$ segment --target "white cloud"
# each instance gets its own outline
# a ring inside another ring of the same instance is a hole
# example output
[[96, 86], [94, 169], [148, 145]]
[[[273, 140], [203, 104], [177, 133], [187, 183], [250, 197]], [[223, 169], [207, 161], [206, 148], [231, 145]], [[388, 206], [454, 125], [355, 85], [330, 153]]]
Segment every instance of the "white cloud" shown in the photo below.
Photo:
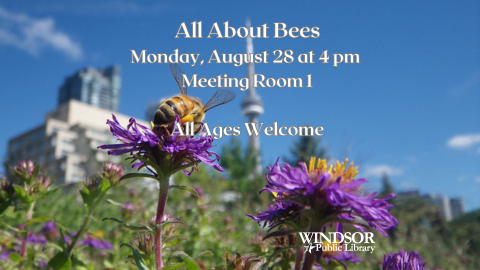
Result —
[[476, 176], [478, 177], [475, 177], [475, 182], [480, 183], [480, 176]]
[[55, 28], [55, 21], [51, 18], [39, 19], [35, 19], [23, 14], [16, 14], [8, 11], [0, 7], [0, 44], [14, 46], [36, 56], [40, 53], [42, 49], [50, 47], [65, 54], [72, 59], [76, 60], [82, 58], [82, 49], [79, 43], [75, 42], [66, 34]]
[[447, 146], [451, 148], [457, 148], [455, 149], [464, 148], [468, 148], [480, 143], [480, 133], [475, 133], [477, 134], [471, 134], [457, 135], [449, 139], [447, 143]]
[[380, 177], [386, 174], [386, 175], [390, 176], [399, 175], [403, 174], [403, 169], [397, 168], [387, 165], [377, 165], [373, 166], [367, 166], [364, 174], [365, 174], [366, 177]]

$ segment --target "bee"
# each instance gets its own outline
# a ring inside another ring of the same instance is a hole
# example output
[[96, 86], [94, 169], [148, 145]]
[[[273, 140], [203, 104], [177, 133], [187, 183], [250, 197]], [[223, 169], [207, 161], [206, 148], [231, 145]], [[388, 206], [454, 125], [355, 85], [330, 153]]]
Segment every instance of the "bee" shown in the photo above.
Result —
[[153, 122], [154, 126], [167, 126], [171, 131], [177, 114], [180, 118], [182, 127], [185, 122], [194, 122], [195, 132], [196, 133], [200, 130], [201, 124], [205, 117], [205, 113], [209, 110], [220, 105], [227, 103], [234, 99], [236, 95], [233, 91], [225, 89], [219, 89], [204, 106], [202, 102], [198, 98], [192, 97], [187, 95], [187, 88], [183, 81], [183, 75], [185, 74], [178, 64], [169, 64], [172, 73], [180, 89], [180, 94], [163, 101], [157, 110], [154, 115]]

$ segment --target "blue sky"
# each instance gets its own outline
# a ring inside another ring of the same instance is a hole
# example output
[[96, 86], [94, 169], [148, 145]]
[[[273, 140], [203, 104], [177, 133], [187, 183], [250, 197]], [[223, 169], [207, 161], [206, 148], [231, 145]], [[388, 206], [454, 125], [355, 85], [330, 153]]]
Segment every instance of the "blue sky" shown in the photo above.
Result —
[[[254, 52], [268, 51], [271, 62], [274, 50], [292, 50], [296, 55], [314, 50], [318, 58], [326, 48], [331, 53], [359, 53], [362, 64], [339, 65], [317, 63], [311, 64], [256, 64], [256, 72], [271, 77], [301, 77], [312, 74], [314, 88], [257, 88], [265, 104], [265, 114], [259, 119], [267, 125], [277, 121], [284, 126], [312, 125], [325, 127], [323, 143], [337, 160], [349, 157], [360, 164], [360, 175], [369, 178], [369, 189], [379, 189], [379, 175], [387, 171], [398, 191], [417, 189], [424, 193], [442, 193], [450, 197], [463, 197], [468, 211], [480, 207], [480, 1], [389, 1], [305, 1], [300, 4], [275, 1], [213, 1], [207, 6], [198, 1], [82, 1], [6, 1], [0, 3], [0, 70], [1, 112], [0, 155], [4, 156], [8, 139], [42, 123], [45, 113], [56, 108], [58, 89], [65, 77], [86, 66], [103, 67], [116, 63], [122, 67], [122, 93], [120, 113], [143, 119], [146, 105], [149, 101], [176, 94], [178, 90], [166, 64], [131, 64], [131, 49], [156, 53], [171, 53], [178, 48], [180, 53], [199, 53], [206, 62], [215, 48], [220, 53], [245, 53], [245, 38], [220, 39], [174, 39], [181, 22], [203, 21], [204, 37], [214, 22], [226, 22], [235, 27], [243, 26], [248, 16], [255, 27], [267, 23], [273, 36], [273, 22], [284, 22], [289, 27], [320, 27], [320, 38], [254, 39]], [[244, 92], [234, 88], [238, 97], [229, 104], [216, 108], [207, 114], [209, 126], [241, 126], [245, 120], [239, 113]], [[229, 77], [243, 78], [246, 73], [246, 66], [235, 67], [231, 64], [205, 64], [193, 67], [182, 65], [186, 73], [208, 78], [227, 73]], [[278, 156], [285, 156], [295, 137], [273, 137], [261, 136], [264, 166], [271, 165]], [[215, 90], [207, 88], [190, 88], [189, 93], [207, 100]], [[219, 145], [230, 142], [229, 137], [218, 140]], [[247, 139], [245, 132], [240, 137], [245, 143]]]

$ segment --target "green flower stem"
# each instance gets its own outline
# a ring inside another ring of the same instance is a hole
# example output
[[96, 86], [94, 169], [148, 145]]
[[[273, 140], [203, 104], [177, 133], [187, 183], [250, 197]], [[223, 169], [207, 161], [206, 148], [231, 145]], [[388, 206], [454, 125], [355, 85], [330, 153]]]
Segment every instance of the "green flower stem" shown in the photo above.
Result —
[[[26, 250], [26, 245], [28, 234], [28, 225], [26, 224], [25, 223], [24, 232], [22, 235], [22, 243], [20, 256], [23, 258], [25, 254]], [[35, 203], [33, 202], [29, 205], [28, 209], [25, 222], [26, 222], [31, 219], [32, 219], [33, 211]]]
[[[159, 179], [160, 185], [159, 198], [156, 217], [155, 223], [162, 223], [164, 214], [168, 194], [169, 186], [169, 177], [165, 177], [164, 179]], [[163, 267], [162, 258], [161, 248], [162, 244], [162, 228], [157, 226], [156, 225], [155, 232], [155, 237], [154, 241], [155, 249], [155, 255], [156, 269], [159, 270]]]
[[99, 204], [103, 201], [106, 196], [108, 192], [108, 189], [106, 192], [101, 194], [100, 196], [95, 202], [89, 209], [87, 214], [84, 219], [83, 223], [81, 227], [75, 236], [67, 251], [69, 254], [72, 251], [78, 240], [83, 234], [92, 219], [92, 216], [94, 211]]
[[295, 266], [294, 270], [300, 270], [301, 268], [303, 257], [302, 242], [301, 244], [300, 238], [297, 237], [296, 249]]

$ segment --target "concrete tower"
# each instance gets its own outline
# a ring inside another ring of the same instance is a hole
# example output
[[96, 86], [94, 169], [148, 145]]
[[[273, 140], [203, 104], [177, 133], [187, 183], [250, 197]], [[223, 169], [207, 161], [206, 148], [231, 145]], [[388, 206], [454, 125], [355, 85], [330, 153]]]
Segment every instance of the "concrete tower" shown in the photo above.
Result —
[[[254, 64], [249, 62], [247, 65], [247, 72], [250, 84], [247, 94], [241, 104], [242, 114], [247, 117], [250, 123], [258, 123], [258, 117], [263, 114], [264, 111], [263, 104], [259, 95], [257, 94], [253, 84]], [[249, 138], [249, 146], [253, 149], [256, 163], [254, 171], [255, 175], [260, 175], [262, 171], [261, 165], [260, 148], [260, 144], [259, 137], [251, 136]], [[247, 41], [247, 54], [253, 54], [253, 45], [251, 37], [247, 35], [246, 43]], [[246, 23], [247, 28], [251, 26], [249, 18]]]

